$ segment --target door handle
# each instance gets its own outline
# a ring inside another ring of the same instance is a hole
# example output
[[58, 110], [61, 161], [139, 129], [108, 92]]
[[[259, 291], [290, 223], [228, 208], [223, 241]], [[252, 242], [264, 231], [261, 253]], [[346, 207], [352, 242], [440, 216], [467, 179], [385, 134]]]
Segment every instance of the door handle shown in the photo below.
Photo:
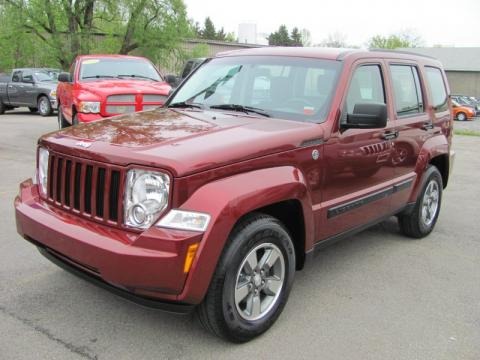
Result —
[[392, 140], [398, 137], [399, 134], [398, 131], [397, 131], [391, 130], [393, 131], [386, 131], [382, 134], [382, 138], [385, 140]]
[[422, 129], [425, 130], [429, 130], [434, 128], [434, 126], [432, 122], [426, 122], [422, 125]]

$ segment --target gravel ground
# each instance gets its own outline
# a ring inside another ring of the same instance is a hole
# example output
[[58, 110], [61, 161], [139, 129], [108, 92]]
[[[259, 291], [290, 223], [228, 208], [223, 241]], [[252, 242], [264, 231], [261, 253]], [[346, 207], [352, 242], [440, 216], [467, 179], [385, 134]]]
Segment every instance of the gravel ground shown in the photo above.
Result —
[[[399, 234], [396, 220], [392, 219], [321, 251], [305, 271], [298, 272], [288, 304], [276, 324], [263, 336], [247, 344], [235, 345], [224, 342], [206, 333], [192, 317], [175, 316], [136, 306], [67, 273], [49, 262], [16, 233], [12, 203], [20, 181], [33, 175], [36, 138], [41, 134], [56, 129], [56, 117], [43, 118], [18, 111], [0, 117], [0, 166], [2, 170], [0, 190], [0, 359], [201, 359], [307, 359], [428, 359], [443, 360], [480, 359], [480, 224], [478, 217], [480, 198], [478, 182], [480, 178], [480, 141], [479, 137], [457, 136], [454, 140], [457, 156], [453, 177], [444, 196], [442, 209], [436, 229], [430, 236], [420, 241], [404, 238]], [[480, 124], [476, 121], [465, 125]]]

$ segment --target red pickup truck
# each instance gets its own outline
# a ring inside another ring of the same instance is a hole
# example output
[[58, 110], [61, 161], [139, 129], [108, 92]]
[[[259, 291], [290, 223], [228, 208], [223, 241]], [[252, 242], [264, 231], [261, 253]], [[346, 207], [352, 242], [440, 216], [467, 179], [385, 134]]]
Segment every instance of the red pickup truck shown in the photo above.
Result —
[[72, 65], [69, 73], [61, 73], [58, 78], [59, 83], [57, 88], [58, 114], [59, 129], [82, 122], [89, 122], [116, 115], [151, 109], [164, 104], [171, 90], [171, 86], [163, 80], [161, 76], [152, 63], [147, 59], [140, 57], [116, 55], [84, 55], [76, 58]]
[[209, 331], [236, 342], [247, 341], [267, 330], [279, 316], [286, 303], [297, 270], [301, 270], [316, 250], [392, 216], [397, 216], [402, 234], [419, 239], [431, 233], [439, 216], [443, 189], [447, 186], [455, 155], [451, 147], [453, 119], [448, 85], [441, 64], [434, 59], [406, 53], [312, 48], [263, 48], [224, 53], [203, 63], [177, 88], [163, 108], [118, 117], [45, 135], [39, 141], [36, 179], [23, 182], [15, 202], [17, 231], [52, 261], [70, 271], [131, 300], [172, 311], [186, 312], [196, 307], [200, 320]]

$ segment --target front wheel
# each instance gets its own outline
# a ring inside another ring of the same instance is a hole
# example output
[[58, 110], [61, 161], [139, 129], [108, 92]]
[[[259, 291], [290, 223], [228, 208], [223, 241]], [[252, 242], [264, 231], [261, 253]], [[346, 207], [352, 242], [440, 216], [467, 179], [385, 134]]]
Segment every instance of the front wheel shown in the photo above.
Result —
[[406, 235], [413, 238], [422, 238], [428, 235], [433, 230], [439, 215], [441, 203], [443, 186], [441, 174], [435, 166], [429, 166], [426, 173], [426, 181], [416, 202], [413, 210], [407, 214], [401, 214], [399, 217], [399, 223], [401, 231]]
[[41, 96], [38, 100], [38, 106], [37, 106], [39, 114], [44, 117], [47, 116], [51, 115], [53, 110], [52, 109], [50, 101], [47, 96]]
[[465, 121], [467, 118], [466, 114], [462, 112], [460, 112], [456, 115], [456, 119], [459, 121]]
[[263, 333], [276, 321], [287, 301], [290, 290], [293, 283], [295, 270], [295, 252], [292, 240], [288, 232], [278, 220], [267, 215], [255, 214], [246, 218], [237, 225], [230, 236], [211, 282], [208, 292], [203, 302], [198, 309], [198, 314], [200, 321], [206, 329], [219, 336], [234, 342], [246, 342]]
[[61, 130], [61, 129], [69, 127], [70, 125], [66, 120], [63, 115], [63, 113], [61, 109], [60, 104], [59, 104], [57, 112], [57, 117], [59, 129]]

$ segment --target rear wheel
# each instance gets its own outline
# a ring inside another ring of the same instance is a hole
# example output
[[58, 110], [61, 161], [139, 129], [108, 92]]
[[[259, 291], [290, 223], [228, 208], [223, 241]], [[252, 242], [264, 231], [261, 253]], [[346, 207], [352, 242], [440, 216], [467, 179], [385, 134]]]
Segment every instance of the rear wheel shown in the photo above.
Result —
[[465, 113], [461, 112], [460, 112], [456, 115], [456, 119], [459, 121], [463, 121], [467, 120], [467, 117]]
[[441, 203], [443, 186], [441, 174], [435, 166], [431, 166], [427, 169], [426, 176], [426, 181], [416, 202], [413, 210], [407, 214], [401, 214], [399, 217], [400, 230], [406, 235], [413, 238], [421, 238], [426, 236], [433, 230], [439, 215]]
[[6, 109], [5, 106], [1, 100], [0, 101], [0, 116], [2, 113], [3, 115]]
[[48, 116], [52, 114], [52, 108], [50, 102], [50, 100], [45, 96], [41, 96], [38, 100], [38, 111], [41, 116]]
[[295, 253], [293, 244], [289, 234], [278, 220], [267, 215], [255, 214], [246, 218], [237, 225], [230, 236], [211, 282], [208, 292], [203, 302], [198, 309], [198, 316], [204, 327], [218, 336], [222, 337], [234, 342], [246, 342], [263, 333], [276, 321], [287, 301], [290, 290], [293, 283], [295, 270]]

